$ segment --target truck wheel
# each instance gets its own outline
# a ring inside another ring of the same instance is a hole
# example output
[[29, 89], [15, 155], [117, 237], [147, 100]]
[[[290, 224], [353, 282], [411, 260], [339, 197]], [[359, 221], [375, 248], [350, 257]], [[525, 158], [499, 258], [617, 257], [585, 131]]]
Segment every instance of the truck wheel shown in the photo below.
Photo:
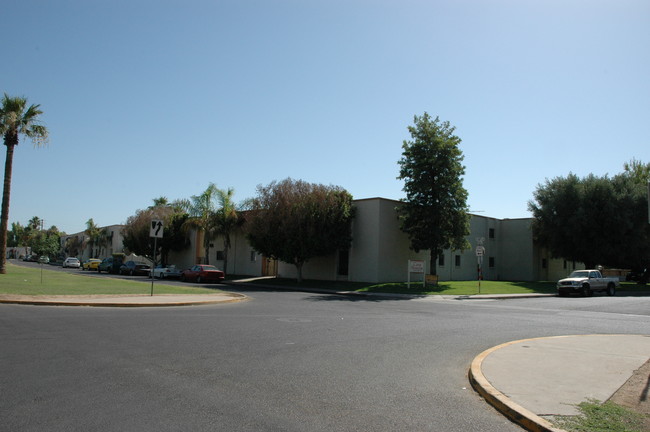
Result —
[[607, 287], [607, 291], [606, 292], [608, 296], [614, 296], [616, 292], [616, 288], [614, 283], [609, 283]]
[[592, 291], [589, 285], [588, 284], [584, 284], [586, 285], [583, 285], [582, 294], [584, 297], [588, 297], [592, 296]]

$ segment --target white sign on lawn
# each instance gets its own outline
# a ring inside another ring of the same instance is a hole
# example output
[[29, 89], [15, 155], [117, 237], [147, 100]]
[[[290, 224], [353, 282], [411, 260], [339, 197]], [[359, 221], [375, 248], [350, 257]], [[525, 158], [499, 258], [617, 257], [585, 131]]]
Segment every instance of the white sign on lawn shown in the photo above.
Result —
[[[419, 273], [424, 274], [425, 272], [425, 261], [423, 260], [409, 260], [408, 263], [408, 272], [407, 285], [409, 289], [410, 287], [410, 281], [411, 273]], [[425, 285], [425, 281], [423, 277], [423, 286]]]

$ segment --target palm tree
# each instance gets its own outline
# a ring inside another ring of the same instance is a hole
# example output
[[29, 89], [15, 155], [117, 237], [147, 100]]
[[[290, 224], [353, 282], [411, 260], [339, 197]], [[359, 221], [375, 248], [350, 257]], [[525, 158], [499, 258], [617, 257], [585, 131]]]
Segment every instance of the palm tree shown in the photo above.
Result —
[[81, 260], [80, 252], [83, 246], [83, 242], [76, 236], [72, 236], [67, 239], [65, 245], [65, 252], [70, 256], [78, 256]]
[[188, 219], [185, 223], [186, 227], [192, 227], [198, 229], [203, 235], [203, 244], [205, 252], [205, 264], [209, 264], [209, 256], [210, 242], [214, 237], [215, 233], [214, 226], [214, 221], [215, 215], [218, 209], [218, 200], [219, 198], [218, 189], [215, 184], [210, 183], [207, 189], [201, 194], [197, 196], [193, 196], [189, 199], [179, 203], [189, 215]]
[[31, 139], [36, 146], [47, 144], [48, 134], [47, 128], [39, 123], [39, 116], [44, 113], [39, 109], [40, 105], [33, 105], [27, 106], [27, 99], [23, 97], [9, 97], [5, 92], [0, 109], [0, 132], [3, 136], [5, 146], [7, 147], [0, 221], [0, 274], [6, 274], [6, 254], [7, 234], [9, 215], [10, 194], [14, 148], [18, 145], [21, 134]]
[[97, 258], [97, 253], [95, 253], [94, 248], [100, 241], [102, 231], [99, 226], [95, 224], [91, 217], [86, 223], [86, 229], [84, 232], [88, 237], [88, 243], [90, 247], [90, 253], [89, 258]]
[[42, 220], [37, 216], [35, 216], [31, 218], [28, 223], [28, 228], [33, 230], [37, 230], [41, 229], [42, 224]]
[[149, 209], [153, 209], [154, 208], [170, 206], [170, 204], [167, 198], [168, 197], [161, 196], [153, 199], [153, 206], [150, 206]]
[[236, 228], [240, 226], [240, 218], [235, 204], [232, 199], [234, 192], [233, 187], [226, 190], [217, 189], [218, 200], [220, 206], [215, 215], [213, 223], [215, 234], [223, 236], [224, 245], [223, 258], [224, 263], [223, 268], [224, 273], [227, 272], [228, 252], [231, 246], [231, 235]]

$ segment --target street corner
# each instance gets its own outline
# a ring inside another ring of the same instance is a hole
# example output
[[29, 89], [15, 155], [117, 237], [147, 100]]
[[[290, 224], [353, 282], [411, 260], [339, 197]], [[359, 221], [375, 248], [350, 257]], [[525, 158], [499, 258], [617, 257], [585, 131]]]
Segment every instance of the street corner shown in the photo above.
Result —
[[648, 360], [650, 353], [650, 337], [646, 335], [612, 335], [594, 334], [544, 337], [512, 341], [491, 348], [478, 355], [471, 364], [469, 378], [474, 389], [489, 403], [513, 421], [531, 431], [560, 431], [545, 419], [560, 415], [574, 415], [578, 413], [575, 406], [589, 398], [606, 401]]
[[483, 373], [483, 363], [491, 354], [499, 350], [526, 340], [520, 340], [505, 343], [491, 348], [484, 351], [474, 358], [471, 364], [468, 375], [470, 383], [476, 392], [498, 411], [515, 423], [532, 432], [564, 432], [563, 430], [554, 428], [552, 424], [546, 420], [520, 405], [496, 388], [487, 378]]

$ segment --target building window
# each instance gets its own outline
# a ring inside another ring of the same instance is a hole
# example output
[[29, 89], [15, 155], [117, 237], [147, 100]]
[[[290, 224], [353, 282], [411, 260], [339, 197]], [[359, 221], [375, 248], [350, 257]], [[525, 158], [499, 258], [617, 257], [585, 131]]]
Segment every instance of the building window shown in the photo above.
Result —
[[495, 237], [495, 229], [493, 228], [489, 228], [489, 237], [490, 239], [494, 239]]
[[442, 267], [445, 263], [444, 254], [440, 254], [438, 258], [438, 265]]
[[461, 256], [459, 255], [455, 255], [455, 265], [456, 267], [460, 267], [461, 265]]
[[494, 268], [495, 266], [495, 258], [493, 257], [489, 257], [488, 261], [489, 263], [489, 268]]
[[566, 271], [567, 267], [567, 262], [565, 259], [563, 262], [563, 269], [565, 269]]
[[255, 251], [253, 249], [250, 253], [250, 260], [251, 262], [255, 262], [257, 257], [257, 255]]
[[216, 257], [217, 261], [224, 261], [224, 251], [220, 250], [218, 252], [217, 250]]
[[547, 261], [544, 257], [542, 260], [542, 268], [545, 269], [547, 268]]

